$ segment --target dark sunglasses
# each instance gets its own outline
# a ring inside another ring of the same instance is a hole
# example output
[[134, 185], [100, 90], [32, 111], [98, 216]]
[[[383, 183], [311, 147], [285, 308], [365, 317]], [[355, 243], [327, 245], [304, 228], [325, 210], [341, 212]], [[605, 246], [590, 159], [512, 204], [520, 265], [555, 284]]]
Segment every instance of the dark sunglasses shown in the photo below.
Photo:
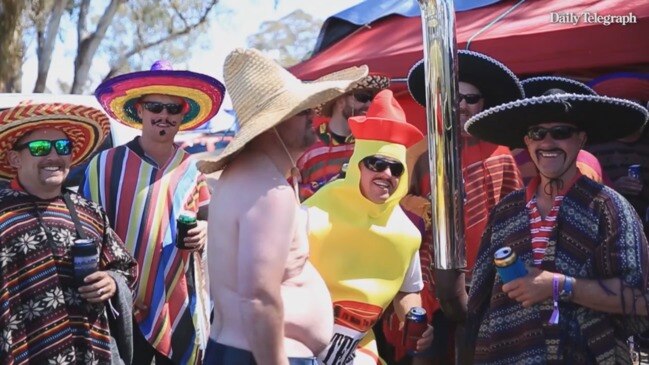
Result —
[[366, 103], [370, 102], [374, 98], [374, 94], [367, 92], [355, 92], [357, 93], [353, 93], [353, 96], [357, 102], [362, 103]]
[[157, 114], [161, 113], [165, 108], [168, 114], [172, 115], [176, 115], [181, 113], [183, 109], [183, 104], [177, 104], [171, 103], [167, 104], [158, 102], [141, 102], [141, 105], [147, 110], [152, 113]]
[[462, 100], [465, 100], [467, 104], [472, 105], [477, 103], [482, 99], [482, 95], [478, 94], [463, 94], [459, 94], [458, 104], [462, 102]]
[[374, 156], [370, 156], [363, 159], [362, 160], [363, 165], [370, 170], [376, 172], [382, 172], [389, 168], [391, 173], [395, 177], [400, 177], [404, 171], [404, 167], [403, 163], [391, 161], [382, 157]]
[[72, 151], [72, 142], [68, 139], [60, 139], [58, 140], [36, 140], [15, 146], [13, 149], [19, 151], [27, 148], [32, 156], [36, 157], [40, 157], [49, 155], [51, 151], [53, 146], [58, 155], [64, 156], [66, 155], [70, 155]]
[[314, 109], [305, 109], [295, 115], [299, 116], [308, 116], [314, 114]]
[[562, 125], [564, 126], [555, 126], [550, 128], [538, 127], [533, 127], [529, 128], [527, 132], [527, 136], [531, 139], [535, 141], [540, 141], [544, 139], [549, 132], [552, 139], [557, 140], [564, 140], [574, 136], [572, 135], [580, 130], [573, 126]]

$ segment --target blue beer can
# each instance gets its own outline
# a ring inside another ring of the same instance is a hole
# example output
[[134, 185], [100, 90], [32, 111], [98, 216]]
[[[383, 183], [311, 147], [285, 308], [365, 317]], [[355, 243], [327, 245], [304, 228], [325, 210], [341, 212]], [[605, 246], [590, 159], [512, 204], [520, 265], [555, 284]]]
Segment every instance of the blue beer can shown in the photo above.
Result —
[[640, 180], [641, 180], [641, 175], [640, 171], [641, 165], [639, 164], [633, 164], [635, 165], [630, 165], [628, 169], [628, 176], [635, 179]]
[[527, 270], [522, 261], [519, 260], [515, 252], [511, 248], [506, 246], [501, 248], [494, 253], [494, 263], [499, 274], [503, 282], [506, 283], [523, 276], [527, 275]]
[[76, 239], [71, 249], [72, 253], [74, 269], [74, 275], [75, 281], [78, 286], [83, 286], [85, 277], [90, 274], [95, 272], [98, 270], [99, 254], [97, 247], [93, 239]]

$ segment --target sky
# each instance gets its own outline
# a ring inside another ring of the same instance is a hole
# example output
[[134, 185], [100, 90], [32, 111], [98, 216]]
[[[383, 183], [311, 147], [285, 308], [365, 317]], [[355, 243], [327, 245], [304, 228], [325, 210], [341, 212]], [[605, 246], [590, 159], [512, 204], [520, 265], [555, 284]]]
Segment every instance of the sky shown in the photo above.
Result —
[[[211, 41], [205, 49], [197, 47], [191, 51], [192, 55], [186, 65], [188, 70], [203, 73], [214, 77], [221, 81], [223, 80], [222, 70], [224, 61], [228, 53], [238, 47], [246, 47], [246, 38], [257, 32], [262, 22], [270, 20], [276, 20], [296, 10], [300, 9], [316, 18], [323, 20], [332, 15], [361, 2], [361, 0], [279, 0], [276, 8], [273, 0], [221, 0], [217, 6], [218, 15], [216, 20], [211, 21], [209, 32]], [[74, 49], [66, 49], [64, 43], [76, 45], [76, 39], [59, 40], [54, 53], [47, 84], [52, 93], [60, 93], [59, 79], [69, 84], [72, 82]], [[37, 66], [37, 61], [34, 50], [34, 45], [28, 45], [29, 49], [26, 60], [23, 66], [23, 92], [32, 92], [35, 83]], [[232, 107], [227, 97], [212, 127], [218, 129], [227, 129], [231, 123], [231, 116], [222, 111]], [[93, 69], [98, 75], [107, 73], [109, 68], [105, 60], [96, 60], [93, 64]]]

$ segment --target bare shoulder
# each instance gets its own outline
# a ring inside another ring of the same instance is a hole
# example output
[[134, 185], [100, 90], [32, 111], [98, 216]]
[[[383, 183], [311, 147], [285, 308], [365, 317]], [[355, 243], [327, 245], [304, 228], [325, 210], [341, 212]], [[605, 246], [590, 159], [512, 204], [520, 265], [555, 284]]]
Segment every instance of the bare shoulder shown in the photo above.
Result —
[[265, 155], [248, 153], [242, 154], [232, 163], [226, 169], [221, 175], [215, 186], [226, 199], [237, 200], [238, 206], [245, 211], [255, 208], [267, 209], [267, 214], [288, 209], [295, 209], [296, 201], [293, 190], [286, 180], [279, 172]]

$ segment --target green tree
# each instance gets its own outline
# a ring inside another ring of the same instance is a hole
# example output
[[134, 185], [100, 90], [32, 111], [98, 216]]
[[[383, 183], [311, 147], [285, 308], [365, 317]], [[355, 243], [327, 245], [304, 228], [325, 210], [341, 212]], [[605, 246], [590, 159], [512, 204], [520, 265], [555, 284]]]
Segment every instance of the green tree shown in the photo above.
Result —
[[107, 75], [99, 75], [102, 79], [135, 69], [147, 68], [155, 59], [165, 58], [173, 62], [181, 62], [188, 58], [187, 50], [201, 41], [201, 30], [205, 30], [219, 0], [161, 0], [154, 2], [147, 0], [0, 0], [0, 57], [0, 91], [14, 92], [20, 88], [20, 81], [24, 44], [35, 40], [38, 63], [38, 74], [34, 92], [44, 92], [48, 76], [55, 47], [62, 43], [71, 44], [71, 34], [76, 34], [76, 50], [74, 56], [74, 76], [70, 89], [70, 93], [81, 93], [89, 88], [89, 77], [94, 61], [99, 54], [109, 61], [110, 69]]
[[322, 24], [322, 20], [317, 19], [301, 10], [297, 10], [276, 21], [266, 21], [261, 24], [258, 32], [248, 37], [247, 40], [248, 46], [254, 48], [261, 50], [277, 60], [282, 66], [287, 67], [291, 66], [301, 61], [311, 55], [318, 35], [319, 30]]

